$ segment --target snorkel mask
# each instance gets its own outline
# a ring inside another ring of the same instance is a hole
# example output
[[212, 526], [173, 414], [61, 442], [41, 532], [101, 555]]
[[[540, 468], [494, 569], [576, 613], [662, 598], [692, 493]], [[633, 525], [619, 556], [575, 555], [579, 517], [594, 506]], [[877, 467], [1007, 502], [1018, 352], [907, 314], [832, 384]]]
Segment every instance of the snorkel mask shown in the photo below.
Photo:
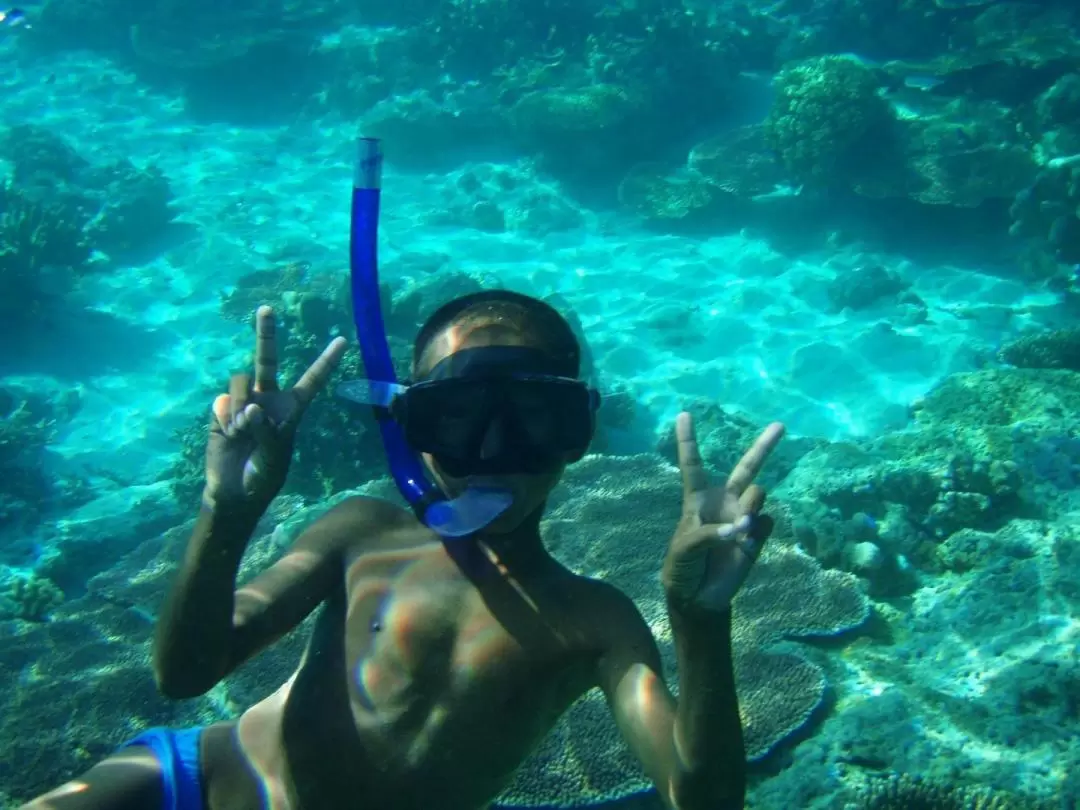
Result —
[[406, 388], [398, 383], [393, 366], [380, 305], [377, 260], [377, 234], [381, 188], [382, 154], [378, 139], [360, 138], [352, 190], [350, 244], [351, 289], [355, 324], [365, 369], [370, 379], [341, 384], [337, 390], [339, 396], [385, 409], [378, 418], [382, 441], [395, 484], [421, 521], [441, 536], [447, 538], [465, 537], [479, 531], [491, 523], [512, 504], [512, 495], [504, 489], [471, 486], [455, 498], [449, 499], [427, 480], [421, 459], [412, 450], [399, 421], [391, 416], [389, 409]]
[[547, 474], [582, 457], [592, 438], [600, 398], [598, 392], [577, 379], [559, 376], [559, 364], [545, 351], [527, 346], [490, 346], [458, 350], [437, 363], [425, 378], [413, 384], [388, 386], [356, 381], [341, 385], [339, 394], [352, 400], [384, 407], [402, 431], [410, 448], [433, 455], [440, 471], [452, 477]]

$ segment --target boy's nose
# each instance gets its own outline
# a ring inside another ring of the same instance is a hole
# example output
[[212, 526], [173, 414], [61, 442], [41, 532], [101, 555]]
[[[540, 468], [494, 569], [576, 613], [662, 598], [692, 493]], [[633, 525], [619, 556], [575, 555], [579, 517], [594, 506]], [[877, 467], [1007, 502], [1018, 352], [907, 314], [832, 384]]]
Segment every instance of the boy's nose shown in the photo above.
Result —
[[503, 420], [500, 416], [496, 416], [489, 424], [485, 432], [483, 440], [480, 448], [480, 457], [485, 460], [495, 457], [501, 453], [504, 443], [504, 425]]

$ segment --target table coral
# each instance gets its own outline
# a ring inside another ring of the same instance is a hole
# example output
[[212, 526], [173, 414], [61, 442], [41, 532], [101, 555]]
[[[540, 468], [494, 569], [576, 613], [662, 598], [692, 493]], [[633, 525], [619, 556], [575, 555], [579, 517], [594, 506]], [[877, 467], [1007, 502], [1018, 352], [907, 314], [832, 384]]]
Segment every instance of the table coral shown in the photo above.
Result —
[[[793, 545], [781, 529], [767, 547], [736, 602], [734, 636], [736, 671], [749, 759], [760, 759], [805, 724], [821, 705], [826, 687], [825, 673], [793, 647], [774, 649], [781, 640], [833, 635], [859, 626], [868, 617], [868, 604], [853, 576], [825, 569]], [[652, 456], [617, 457], [591, 456], [569, 469], [563, 484], [553, 496], [543, 526], [545, 541], [555, 556], [577, 572], [611, 582], [633, 598], [658, 640], [670, 682], [675, 685], [672, 643], [658, 572], [681, 507], [678, 470]], [[499, 802], [509, 806], [581, 806], [622, 797], [645, 789], [650, 785], [619, 736], [602, 697], [596, 689], [575, 703], [520, 771]]]

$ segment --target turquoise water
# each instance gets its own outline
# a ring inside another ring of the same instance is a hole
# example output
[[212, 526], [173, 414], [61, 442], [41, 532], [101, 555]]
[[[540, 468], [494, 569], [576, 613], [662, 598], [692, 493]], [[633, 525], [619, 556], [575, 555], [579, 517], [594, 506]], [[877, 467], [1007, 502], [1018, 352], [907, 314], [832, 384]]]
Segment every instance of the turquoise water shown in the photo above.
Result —
[[[586, 337], [593, 377], [608, 396], [593, 454], [570, 471], [546, 523], [551, 550], [578, 572], [614, 581], [635, 599], [671, 664], [672, 643], [657, 575], [679, 506], [669, 427], [683, 407], [697, 412], [708, 464], [727, 470], [757, 428], [780, 419], [790, 434], [765, 480], [786, 522], [745, 593], [737, 650], [754, 808], [860, 806], [862, 786], [901, 773], [955, 788], [1012, 791], [1073, 808], [1080, 799], [1080, 588], [1077, 304], [1075, 187], [1059, 202], [1056, 177], [1080, 149], [1080, 104], [1056, 83], [1080, 65], [1080, 51], [1053, 49], [1048, 28], [1000, 30], [992, 65], [1021, 50], [1031, 71], [1009, 99], [957, 69], [930, 81], [949, 45], [867, 41], [793, 8], [737, 5], [753, 18], [815, 33], [803, 50], [771, 38], [728, 75], [715, 112], [683, 126], [689, 107], [649, 98], [624, 118], [549, 102], [568, 122], [525, 127], [522, 94], [580, 81], [570, 68], [506, 92], [504, 75], [467, 67], [468, 44], [395, 51], [419, 22], [381, 19], [382, 10], [255, 10], [244, 26], [215, 8], [136, 13], [119, 2], [105, 17], [57, 0], [25, 9], [30, 24], [1, 29], [5, 192], [0, 283], [0, 668], [7, 686], [0, 701], [0, 801], [12, 806], [74, 775], [149, 724], [184, 725], [235, 716], [287, 678], [305, 639], [301, 627], [258, 665], [193, 703], [173, 704], [156, 695], [147, 660], [151, 627], [196, 511], [199, 429], [229, 373], [249, 364], [253, 307], [270, 302], [286, 320], [286, 357], [299, 364], [337, 333], [354, 338], [345, 299], [352, 147], [358, 133], [382, 136], [387, 148], [380, 250], [382, 276], [393, 296], [392, 345], [400, 352], [436, 305], [478, 287], [504, 287], [555, 301]], [[854, 52], [897, 120], [946, 120], [926, 154], [957, 156], [998, 148], [1023, 123], [1022, 158], [979, 191], [956, 170], [946, 199], [870, 193], [867, 173], [835, 185], [806, 174], [729, 198], [717, 177], [764, 153], [722, 153], [722, 169], [705, 169], [700, 143], [758, 125], [775, 109], [780, 70], [800, 58]], [[343, 454], [339, 406], [325, 393], [301, 439], [289, 486], [262, 525], [246, 575], [268, 562], [326, 504], [361, 489], [390, 495], [372, 425], [357, 425]], [[503, 799], [510, 806], [586, 806], [649, 792], [593, 693], [570, 712]], [[15, 194], [62, 208], [86, 237], [69, 265], [17, 241]], [[644, 164], [646, 177], [684, 177], [687, 159], [712, 197], [680, 217], [651, 215], [622, 179]], [[261, 28], [272, 42], [300, 40], [293, 51], [217, 61], [200, 50], [254, 36]], [[537, 42], [490, 57], [511, 65], [573, 63], [574, 47]], [[980, 5], [954, 13], [932, 4], [927, 30], [967, 30]], [[1032, 194], [1062, 208], [1043, 233], [1022, 213]], [[968, 81], [987, 107], [940, 110], [965, 94]], [[654, 42], [656, 59], [677, 73], [680, 52]], [[670, 140], [633, 116], [670, 117]], [[639, 65], [634, 91], [664, 78]], [[783, 693], [790, 671], [804, 674], [802, 691]], [[1060, 25], [1080, 27], [1075, 10], [1062, 4]], [[1026, 351], [1021, 336], [1048, 341]]]

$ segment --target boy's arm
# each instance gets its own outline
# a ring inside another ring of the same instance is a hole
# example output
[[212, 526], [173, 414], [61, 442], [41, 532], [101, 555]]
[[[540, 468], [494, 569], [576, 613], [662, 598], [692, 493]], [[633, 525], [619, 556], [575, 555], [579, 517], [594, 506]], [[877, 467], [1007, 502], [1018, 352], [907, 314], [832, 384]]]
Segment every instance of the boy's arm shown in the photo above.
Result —
[[203, 509], [199, 516], [176, 581], [158, 618], [153, 649], [153, 669], [160, 692], [172, 698], [192, 697], [204, 693], [243, 662], [300, 623], [342, 580], [342, 551], [351, 543], [363, 540], [385, 520], [401, 512], [391, 505], [374, 499], [354, 498], [340, 503], [309, 526], [282, 558], [244, 587], [234, 590], [239, 564], [260, 515], [240, 510]]
[[753, 481], [784, 433], [783, 425], [775, 422], [766, 427], [736, 465], [723, 486], [710, 488], [689, 412], [677, 416], [675, 429], [683, 489], [683, 514], [669, 545], [661, 576], [666, 594], [678, 661], [680, 700], [673, 710], [654, 658], [642, 657], [644, 622], [624, 617], [611, 621], [614, 627], [623, 628], [608, 648], [611, 660], [603, 667], [604, 684], [621, 728], [644, 763], [664, 799], [677, 810], [743, 808], [745, 796], [745, 755], [733, 668], [731, 605], [772, 530], [772, 520], [760, 512], [766, 495]]
[[600, 661], [599, 680], [620, 731], [669, 808], [676, 810], [723, 810], [743, 807], [746, 778], [745, 755], [732, 661], [730, 613], [688, 619], [672, 606], [669, 610], [678, 662], [680, 700], [674, 700], [664, 681], [657, 647], [649, 629], [630, 600], [622, 596], [605, 620], [609, 635]]

